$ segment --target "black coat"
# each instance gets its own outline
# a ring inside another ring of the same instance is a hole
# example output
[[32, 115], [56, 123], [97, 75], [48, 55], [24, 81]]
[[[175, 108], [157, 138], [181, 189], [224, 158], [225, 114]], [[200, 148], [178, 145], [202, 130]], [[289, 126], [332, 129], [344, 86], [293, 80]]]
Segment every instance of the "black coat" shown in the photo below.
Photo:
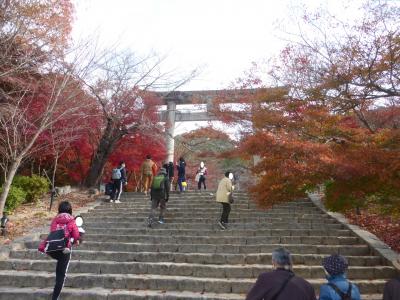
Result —
[[396, 300], [400, 299], [400, 277], [392, 279], [385, 284], [384, 292], [383, 296], [383, 300]]
[[[270, 300], [278, 292], [285, 281], [289, 276], [291, 272], [283, 269], [278, 269], [271, 272], [267, 272], [260, 274], [256, 282], [247, 295], [246, 300]], [[290, 280], [285, 287], [276, 300], [316, 300], [315, 292], [313, 288], [310, 283], [303, 279], [297, 276], [293, 276]]]

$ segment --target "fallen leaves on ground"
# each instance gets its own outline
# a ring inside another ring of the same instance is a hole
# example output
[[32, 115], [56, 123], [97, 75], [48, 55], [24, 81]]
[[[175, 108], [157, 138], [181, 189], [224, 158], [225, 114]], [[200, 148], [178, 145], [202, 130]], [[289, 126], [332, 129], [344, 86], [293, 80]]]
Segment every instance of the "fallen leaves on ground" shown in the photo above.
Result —
[[95, 201], [95, 198], [91, 197], [87, 191], [81, 191], [77, 192], [72, 192], [68, 194], [57, 197], [54, 202], [51, 211], [49, 211], [50, 197], [48, 194], [37, 202], [39, 203], [27, 203], [20, 206], [12, 213], [8, 215], [9, 220], [7, 227], [7, 238], [0, 237], [0, 244], [8, 244], [12, 240], [25, 234], [35, 228], [39, 228], [48, 224], [50, 220], [56, 216], [58, 208], [58, 204], [62, 201], [69, 201], [72, 205], [73, 211], [90, 203]]
[[380, 239], [384, 242], [393, 250], [400, 253], [400, 220], [390, 216], [386, 216], [379, 213], [369, 210], [367, 211], [361, 211], [361, 214], [357, 214], [354, 212], [349, 212], [345, 214], [352, 224], [357, 225], [366, 230], [376, 235]]

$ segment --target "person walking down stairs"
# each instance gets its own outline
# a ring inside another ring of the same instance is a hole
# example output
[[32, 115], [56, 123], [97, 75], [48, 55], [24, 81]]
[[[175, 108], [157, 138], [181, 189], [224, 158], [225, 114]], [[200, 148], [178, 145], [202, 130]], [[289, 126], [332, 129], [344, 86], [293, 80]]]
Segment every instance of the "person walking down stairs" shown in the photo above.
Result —
[[220, 220], [218, 224], [222, 230], [223, 230], [227, 229], [227, 227], [229, 216], [231, 209], [231, 204], [233, 200], [232, 195], [234, 187], [232, 183], [233, 175], [230, 171], [226, 171], [225, 176], [219, 183], [216, 195], [216, 202], [218, 202], [222, 204], [222, 212]]
[[360, 293], [358, 288], [355, 284], [350, 282], [346, 277], [346, 271], [348, 267], [348, 263], [346, 258], [340, 255], [335, 254], [324, 258], [322, 264], [327, 275], [328, 283], [321, 286], [320, 291], [319, 300], [360, 300], [361, 298]]
[[273, 271], [261, 273], [256, 282], [247, 294], [246, 300], [315, 300], [316, 298], [314, 289], [310, 283], [302, 278], [295, 275], [292, 270], [293, 266], [291, 255], [289, 251], [284, 248], [278, 248], [272, 252], [272, 263]]
[[156, 212], [158, 207], [160, 207], [160, 211], [158, 221], [158, 223], [162, 224], [165, 222], [164, 218], [164, 214], [166, 207], [166, 203], [169, 198], [169, 192], [170, 184], [168, 178], [167, 172], [165, 168], [161, 168], [158, 174], [153, 178], [153, 182], [151, 188], [150, 197], [151, 195], [151, 206], [150, 213], [148, 219], [148, 227], [152, 227], [152, 225], [156, 222], [155, 218]]

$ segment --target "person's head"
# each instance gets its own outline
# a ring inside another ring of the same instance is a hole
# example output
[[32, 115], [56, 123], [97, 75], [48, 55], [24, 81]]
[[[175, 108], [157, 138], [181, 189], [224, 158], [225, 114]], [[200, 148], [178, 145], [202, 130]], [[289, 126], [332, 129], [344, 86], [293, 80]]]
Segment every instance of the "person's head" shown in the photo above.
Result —
[[147, 156], [146, 154], [146, 159], [151, 159], [151, 155], [149, 153]]
[[293, 264], [290, 252], [286, 249], [282, 247], [275, 249], [272, 253], [272, 264], [274, 269], [281, 268], [289, 270], [293, 269], [292, 268]]
[[67, 213], [72, 215], [72, 208], [71, 204], [67, 201], [64, 201], [60, 203], [58, 208], [58, 212], [59, 214], [63, 213]]
[[180, 157], [179, 160], [180, 162], [184, 162], [185, 161], [183, 157]]
[[120, 167], [125, 167], [125, 162], [124, 161], [120, 161], [119, 164]]
[[328, 257], [325, 257], [322, 262], [322, 265], [327, 274], [331, 276], [342, 275], [346, 272], [348, 267], [348, 263], [346, 258], [340, 255], [336, 254], [335, 254]]
[[226, 173], [225, 171], [225, 177], [231, 179], [232, 181], [233, 177], [233, 173], [231, 171], [227, 171]]
[[167, 172], [165, 168], [160, 168], [159, 172], [158, 173], [158, 174], [163, 175], [167, 175]]
[[169, 164], [169, 166], [173, 166], [173, 162], [171, 161], [167, 164]]
[[201, 162], [200, 163], [200, 167], [203, 168], [204, 168], [205, 165], [203, 161]]
[[165, 162], [162, 167], [166, 169], [167, 169], [169, 165], [167, 165], [169, 164]]

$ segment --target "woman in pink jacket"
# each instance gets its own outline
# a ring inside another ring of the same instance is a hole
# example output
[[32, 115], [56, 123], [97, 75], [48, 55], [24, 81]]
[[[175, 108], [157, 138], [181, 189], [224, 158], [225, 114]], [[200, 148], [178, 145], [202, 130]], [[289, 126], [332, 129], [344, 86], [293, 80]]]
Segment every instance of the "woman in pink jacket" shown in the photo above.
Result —
[[[58, 251], [47, 253], [50, 256], [57, 261], [56, 272], [56, 279], [55, 286], [53, 291], [52, 300], [57, 300], [60, 294], [63, 287], [71, 256], [71, 252], [72, 244], [79, 245], [80, 234], [77, 226], [75, 222], [75, 219], [72, 215], [72, 207], [70, 203], [66, 201], [59, 203], [58, 214], [52, 221], [50, 227], [50, 233], [57, 230], [64, 229], [65, 235], [67, 242], [66, 249], [63, 251]], [[38, 250], [45, 253], [46, 241], [42, 241], [40, 245]]]

